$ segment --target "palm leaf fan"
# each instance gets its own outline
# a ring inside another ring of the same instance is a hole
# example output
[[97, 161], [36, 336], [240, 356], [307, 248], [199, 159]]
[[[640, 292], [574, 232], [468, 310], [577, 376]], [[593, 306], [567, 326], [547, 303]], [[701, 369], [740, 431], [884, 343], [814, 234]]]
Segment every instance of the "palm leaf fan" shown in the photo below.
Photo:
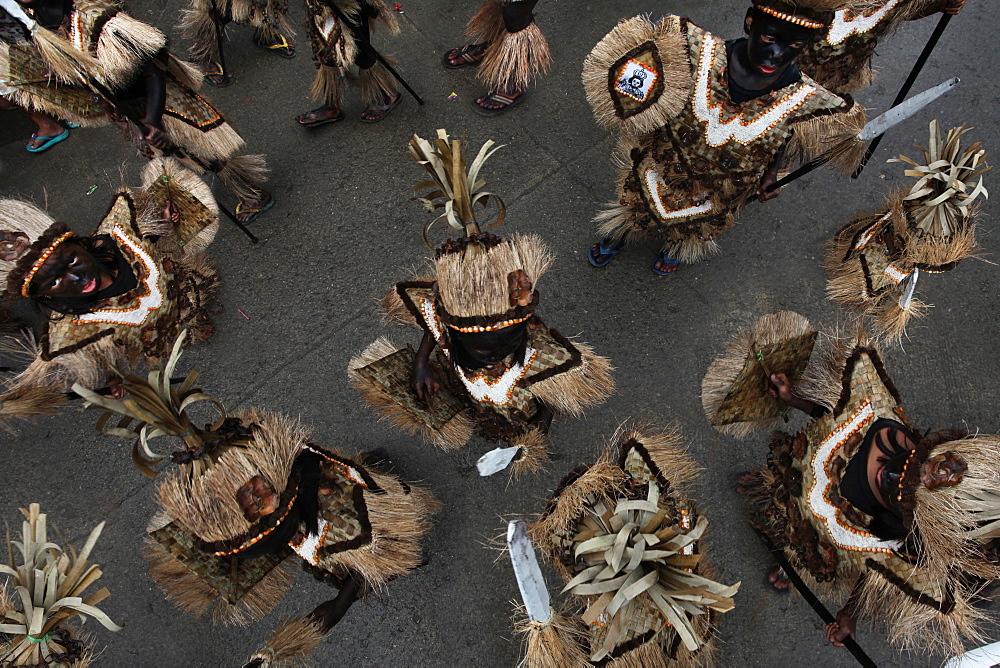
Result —
[[[15, 596], [0, 596], [0, 665], [35, 665], [48, 663], [51, 657], [68, 653], [65, 638], [69, 637], [65, 626], [73, 617], [92, 618], [111, 631], [122, 630], [97, 605], [111, 594], [105, 587], [84, 597], [84, 592], [103, 575], [98, 566], [89, 562], [89, 556], [104, 527], [103, 521], [91, 532], [82, 550], [78, 554], [72, 548], [68, 551], [48, 540], [46, 515], [40, 512], [40, 504], [31, 504], [28, 509], [21, 509], [24, 517], [21, 541], [12, 541], [8, 531], [7, 542], [10, 564], [0, 564], [0, 574], [8, 576]], [[14, 547], [19, 551], [20, 559], [15, 558]]]
[[[115, 370], [122, 376], [127, 398], [120, 400], [102, 396], [79, 384], [74, 384], [73, 389], [90, 404], [106, 409], [95, 426], [103, 433], [127, 439], [136, 439], [133, 448], [133, 463], [148, 477], [155, 477], [156, 473], [151, 467], [164, 461], [166, 456], [153, 451], [149, 441], [162, 436], [172, 436], [182, 439], [185, 450], [173, 453], [173, 460], [190, 467], [190, 475], [197, 476], [204, 472], [212, 462], [212, 433], [222, 427], [228, 414], [221, 402], [193, 386], [199, 375], [198, 371], [191, 371], [177, 389], [172, 388], [171, 378], [179, 360], [187, 333], [186, 328], [176, 340], [164, 368], [150, 371], [147, 379]], [[194, 425], [188, 413], [192, 405], [207, 400], [219, 410], [220, 418], [203, 430]], [[116, 425], [108, 427], [108, 421], [115, 415], [122, 416]], [[241, 441], [233, 441], [228, 445], [240, 445]]]
[[697, 630], [693, 618], [713, 611], [723, 613], [735, 607], [732, 598], [741, 584], [726, 586], [695, 572], [701, 556], [695, 548], [708, 526], [707, 518], [680, 511], [676, 525], [667, 519], [668, 513], [659, 506], [660, 488], [655, 480], [650, 480], [646, 498], [602, 500], [588, 506], [574, 538], [576, 558], [584, 568], [566, 584], [563, 591], [587, 598], [590, 604], [583, 618], [584, 623], [601, 625], [607, 631], [590, 661], [597, 662], [608, 656], [626, 637], [630, 620], [643, 610], [656, 612], [677, 634], [680, 640], [689, 651], [697, 651], [706, 641]]
[[979, 196], [988, 197], [988, 193], [983, 184], [982, 174], [990, 169], [985, 160], [986, 151], [976, 142], [963, 148], [961, 144], [961, 137], [971, 129], [964, 125], [953, 128], [942, 138], [938, 120], [934, 119], [930, 124], [929, 142], [926, 148], [918, 146], [923, 154], [923, 164], [902, 155], [887, 162], [903, 162], [913, 167], [904, 171], [904, 175], [917, 179], [905, 197], [916, 228], [922, 234], [936, 238], [949, 239], [961, 230], [969, 216], [972, 205]]
[[491, 196], [496, 201], [498, 209], [497, 218], [487, 227], [495, 227], [502, 222], [506, 214], [505, 204], [498, 196], [484, 190], [486, 183], [480, 176], [480, 171], [487, 160], [502, 147], [489, 140], [482, 146], [471, 165], [466, 166], [465, 145], [464, 140], [451, 140], [446, 130], [438, 129], [436, 141], [431, 142], [416, 135], [410, 140], [407, 154], [427, 171], [432, 178], [414, 185], [413, 189], [417, 196], [412, 198], [421, 202], [430, 214], [443, 209], [442, 213], [424, 227], [423, 238], [426, 245], [433, 249], [427, 235], [434, 223], [443, 219], [453, 228], [468, 236], [481, 233], [481, 226], [475, 215], [475, 205], [487, 206]]

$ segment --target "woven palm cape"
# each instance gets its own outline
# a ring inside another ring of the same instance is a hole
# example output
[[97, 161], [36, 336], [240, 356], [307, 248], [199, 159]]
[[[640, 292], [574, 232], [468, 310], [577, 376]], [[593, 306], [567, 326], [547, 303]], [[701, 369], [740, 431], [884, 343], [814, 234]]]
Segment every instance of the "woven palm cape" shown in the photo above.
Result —
[[724, 353], [712, 362], [702, 382], [702, 403], [710, 423], [721, 432], [737, 438], [744, 438], [755, 432], [768, 431], [778, 426], [786, 419], [787, 407], [767, 392], [770, 374], [786, 374], [792, 387], [796, 387], [805, 372], [818, 334], [803, 316], [788, 310], [762, 316], [746, 333], [739, 334], [727, 347]]
[[122, 630], [97, 605], [111, 595], [107, 588], [86, 592], [102, 575], [100, 568], [88, 559], [104, 527], [103, 522], [94, 529], [78, 553], [72, 547], [64, 548], [48, 539], [47, 514], [41, 513], [39, 504], [31, 504], [28, 509], [21, 509], [24, 518], [20, 540], [12, 540], [9, 531], [6, 540], [9, 564], [0, 564], [0, 576], [4, 580], [0, 586], [0, 666], [55, 666], [73, 668], [84, 668], [91, 663], [92, 655], [90, 640], [81, 636], [76, 620], [92, 619], [110, 631]]
[[687, 494], [697, 475], [697, 468], [683, 451], [680, 432], [622, 427], [594, 465], [579, 468], [564, 479], [539, 520], [529, 528], [533, 541], [563, 580], [567, 600], [584, 607], [582, 615], [573, 619], [559, 614], [551, 628], [526, 621], [519, 628], [529, 634], [526, 666], [585, 665], [586, 661], [561, 664], [552, 657], [586, 657], [587, 661], [617, 668], [647, 666], [711, 666], [717, 616], [732, 609], [739, 583], [729, 586], [719, 583], [704, 553], [708, 521]]
[[[794, 435], [779, 431], [770, 438], [768, 464], [747, 475], [744, 486], [754, 501], [755, 524], [785, 548], [791, 563], [809, 574], [823, 595], [839, 604], [851, 598], [854, 614], [884, 630], [897, 648], [918, 652], [959, 653], [965, 641], [983, 641], [982, 625], [986, 612], [974, 604], [978, 601], [976, 578], [989, 580], [998, 577], [995, 543], [1000, 513], [1000, 471], [998, 464], [1000, 437], [988, 435], [967, 436], [964, 431], [944, 430], [922, 435], [912, 427], [874, 341], [862, 332], [851, 336], [826, 336], [820, 361], [809, 371], [814, 375], [806, 397], [831, 409]], [[915, 447], [907, 457], [897, 495], [899, 512], [906, 532], [904, 538], [886, 538], [874, 532], [873, 519], [842, 496], [840, 485], [843, 473], [878, 420], [891, 420], [910, 432]]]
[[[93, 388], [103, 386], [115, 365], [141, 366], [159, 363], [168, 356], [182, 327], [190, 328], [189, 342], [199, 343], [209, 340], [214, 333], [210, 310], [219, 279], [204, 253], [218, 229], [218, 207], [207, 185], [196, 175], [168, 157], [151, 160], [142, 171], [141, 186], [133, 189], [122, 188], [114, 197], [106, 214], [91, 236], [107, 235], [136, 277], [136, 286], [123, 294], [96, 302], [88, 313], [52, 318], [39, 341], [25, 335], [12, 340], [27, 353], [28, 366], [3, 387], [0, 421], [5, 425], [14, 419], [50, 413], [66, 401], [65, 393], [74, 382]], [[19, 298], [35, 265], [54, 249], [69, 229], [29, 203], [16, 200], [0, 200], [0, 245], [16, 254], [12, 260], [0, 260], [0, 283], [5, 285], [8, 297]], [[164, 223], [164, 208], [169, 201], [179, 216], [177, 225]]]
[[911, 319], [923, 317], [930, 305], [914, 296], [914, 287], [925, 284], [932, 274], [954, 269], [964, 259], [974, 255], [978, 248], [976, 241], [976, 218], [979, 208], [978, 199], [988, 197], [983, 175], [989, 168], [985, 160], [986, 152], [979, 142], [963, 145], [962, 138], [970, 129], [963, 125], [943, 133], [936, 118], [930, 123], [928, 146], [920, 148], [923, 158], [916, 160], [903, 156], [889, 161], [905, 163], [904, 175], [916, 181], [907, 189], [899, 189], [890, 193], [884, 205], [873, 211], [857, 213], [827, 244], [824, 265], [826, 270], [828, 296], [871, 323], [876, 337], [883, 341], [895, 343], [901, 340]]
[[[287, 558], [294, 552], [317, 578], [335, 584], [352, 571], [376, 590], [422, 564], [420, 544], [439, 505], [429, 492], [359, 463], [359, 459], [323, 448], [310, 440], [310, 429], [296, 419], [258, 409], [228, 415], [221, 402], [194, 387], [199, 374], [192, 370], [177, 387], [170, 383], [183, 346], [183, 335], [164, 367], [153, 371], [145, 378], [124, 374], [125, 400], [106, 399], [78, 385], [73, 389], [106, 411], [96, 425], [110, 435], [133, 440], [133, 460], [146, 475], [156, 476], [154, 467], [169, 460], [178, 465], [167, 472], [156, 487], [155, 498], [160, 511], [149, 523], [146, 555], [154, 579], [180, 608], [198, 617], [209, 614], [217, 623], [246, 625], [263, 617], [282, 599], [294, 580]], [[259, 556], [243, 559], [242, 554], [277, 530], [283, 530], [300, 494], [317, 493], [319, 535], [308, 532], [303, 522], [288, 543], [274, 546]], [[201, 405], [218, 414], [215, 421], [200, 428], [192, 415]], [[172, 453], [158, 452], [152, 442], [163, 436], [183, 445]], [[317, 487], [306, 487], [305, 480], [318, 478]]]
[[[435, 218], [424, 226], [424, 241], [435, 252], [431, 269], [393, 287], [381, 301], [387, 322], [414, 327], [433, 337], [438, 350], [429, 363], [442, 389], [429, 403], [419, 400], [409, 382], [415, 353], [382, 337], [349, 362], [348, 371], [352, 386], [361, 391], [363, 400], [399, 427], [447, 450], [462, 447], [475, 432], [488, 440], [506, 442], [521, 449], [515, 471], [536, 470], [546, 458], [545, 438], [531, 423], [542, 401], [557, 414], [580, 415], [586, 407], [603, 401], [614, 389], [609, 360], [595, 354], [588, 345], [569, 340], [543, 322], [535, 312], [539, 301], [538, 283], [554, 259], [539, 236], [518, 234], [505, 239], [488, 231], [506, 218], [506, 207], [501, 199], [487, 189], [480, 171], [498, 147], [488, 140], [470, 163], [466, 159], [464, 143], [439, 130], [434, 142], [414, 136], [408, 154], [432, 177], [413, 187], [418, 199]], [[527, 327], [526, 350], [510, 354], [498, 370], [463, 369], [458, 363], [454, 349], [457, 333], [488, 333], [516, 326]], [[437, 222], [443, 222], [461, 235], [434, 246], [428, 237]]]

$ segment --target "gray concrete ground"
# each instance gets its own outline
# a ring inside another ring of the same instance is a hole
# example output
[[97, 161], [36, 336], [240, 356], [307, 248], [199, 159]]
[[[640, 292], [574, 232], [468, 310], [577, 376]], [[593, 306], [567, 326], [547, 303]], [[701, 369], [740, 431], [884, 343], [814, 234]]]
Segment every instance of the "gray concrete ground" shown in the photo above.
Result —
[[[257, 405], [297, 415], [313, 425], [317, 442], [351, 450], [385, 446], [406, 478], [423, 481], [445, 504], [426, 543], [430, 564], [353, 608], [316, 655], [316, 665], [515, 665], [521, 654], [509, 620], [517, 590], [507, 560], [486, 544], [504, 530], [503, 518], [532, 516], [569, 468], [593, 459], [602, 440], [628, 417], [681, 425], [692, 456], [706, 469], [697, 495], [711, 517], [712, 558], [725, 582], [743, 581], [736, 609], [721, 620], [720, 665], [852, 665], [850, 654], [827, 645], [819, 620], [800, 598], [769, 593], [763, 582], [769, 557], [746, 523], [747, 511], [734, 489], [739, 474], [763, 462], [764, 441], [737, 442], [715, 435], [701, 411], [699, 392], [703, 371], [733, 333], [767, 311], [794, 308], [822, 326], [834, 323], [841, 314], [825, 297], [820, 259], [823, 241], [855, 210], [877, 206], [885, 192], [903, 182], [900, 167], [884, 161], [926, 139], [926, 124], [937, 115], [945, 128], [967, 121], [989, 150], [1000, 150], [993, 52], [995, 21], [986, 0], [975, 0], [953, 21], [915, 87], [919, 91], [954, 75], [963, 78], [962, 87], [889, 135], [871, 165], [857, 182], [815, 171], [766, 206], [750, 205], [736, 227], [721, 238], [722, 255], [663, 279], [650, 273], [654, 244], [634, 248], [601, 272], [589, 267], [584, 254], [594, 237], [591, 219], [599, 204], [613, 198], [610, 135], [596, 128], [578, 79], [584, 55], [620, 19], [640, 12], [685, 14], [722, 37], [740, 34], [745, 1], [545, 0], [536, 14], [552, 45], [556, 65], [524, 105], [499, 118], [483, 119], [469, 108], [481, 89], [470, 71], [442, 71], [441, 53], [462, 41], [462, 29], [477, 2], [405, 1], [401, 37], [377, 43], [401, 58], [405, 75], [428, 102], [420, 108], [409, 97], [382, 125], [360, 125], [356, 94], [349, 94], [347, 121], [311, 131], [294, 127], [293, 116], [312, 107], [306, 95], [313, 70], [303, 37], [297, 59], [284, 61], [251, 46], [249, 29], [233, 28], [229, 59], [238, 79], [229, 89], [207, 91], [248, 138], [249, 149], [267, 154], [278, 205], [253, 227], [264, 242], [254, 247], [227, 222], [210, 252], [220, 269], [224, 307], [213, 342], [187, 352], [181, 366], [203, 370], [202, 386], [234, 409]], [[503, 229], [539, 232], [552, 246], [558, 261], [542, 282], [543, 314], [551, 325], [591, 343], [617, 365], [618, 395], [583, 419], [559, 421], [552, 436], [558, 459], [543, 473], [511, 482], [502, 475], [481, 480], [473, 463], [490, 446], [478, 440], [453, 455], [439, 452], [380, 423], [346, 384], [347, 359], [382, 333], [415, 343], [413, 334], [383, 327], [373, 301], [428, 253], [419, 239], [426, 216], [409, 191], [423, 176], [403, 154], [412, 133], [429, 136], [442, 126], [476, 146], [490, 137], [507, 146], [484, 171], [492, 189], [504, 197], [511, 212]], [[216, 628], [178, 613], [151, 581], [140, 554], [143, 528], [152, 511], [152, 484], [131, 467], [127, 445], [95, 434], [95, 414], [70, 410], [1, 437], [0, 514], [17, 527], [17, 507], [39, 501], [68, 539], [79, 541], [102, 519], [109, 523], [95, 553], [113, 595], [103, 607], [127, 628], [116, 634], [96, 630], [102, 666], [237, 666], [282, 617], [307, 611], [331, 594], [305, 574], [275, 612], [250, 628]], [[926, 277], [920, 293], [937, 307], [910, 330], [911, 340], [885, 357], [912, 419], [920, 428], [956, 426], [996, 433], [997, 316], [993, 200], [983, 206], [982, 261], [970, 260], [951, 273]], [[93, 229], [118, 183], [135, 181], [141, 161], [112, 129], [80, 130], [46, 154], [30, 155], [22, 147], [33, 126], [17, 113], [4, 113], [0, 125], [0, 195], [30, 197], [82, 233]], [[859, 97], [874, 113], [885, 109], [935, 24], [931, 19], [907, 25], [878, 49], [879, 78]], [[862, 625], [859, 639], [880, 665], [936, 665], [942, 656], [898, 655], [877, 631]], [[128, 10], [172, 33], [183, 0], [135, 0]]]

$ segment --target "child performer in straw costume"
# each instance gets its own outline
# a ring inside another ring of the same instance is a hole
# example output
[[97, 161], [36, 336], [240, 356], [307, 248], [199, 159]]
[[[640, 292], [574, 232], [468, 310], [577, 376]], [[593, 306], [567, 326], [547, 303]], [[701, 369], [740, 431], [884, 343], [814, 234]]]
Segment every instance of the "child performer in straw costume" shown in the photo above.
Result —
[[[65, 393], [75, 381], [94, 389], [105, 384], [114, 365], [167, 356], [180, 329], [190, 326], [194, 343], [206, 341], [215, 333], [207, 308], [217, 284], [217, 274], [202, 254], [214, 237], [218, 224], [216, 204], [206, 184], [171, 159], [153, 159], [143, 170], [141, 188], [116, 194], [104, 219], [91, 236], [79, 236], [32, 205], [18, 200], [0, 200], [0, 274], [8, 299], [26, 298], [51, 315], [27, 368], [16, 377], [1, 397], [0, 419], [40, 414], [65, 401]], [[120, 384], [110, 379], [111, 392], [120, 393]]]
[[[435, 144], [415, 136], [410, 143], [410, 156], [435, 178], [417, 186], [437, 189], [422, 200], [429, 209], [445, 208], [444, 218], [463, 235], [437, 246], [431, 273], [397, 284], [382, 300], [388, 321], [419, 328], [424, 335], [417, 353], [380, 338], [348, 364], [351, 381], [368, 404], [411, 433], [421, 432], [426, 440], [447, 450], [462, 447], [475, 431], [488, 440], [506, 442], [521, 449], [516, 465], [523, 470], [535, 470], [545, 457], [545, 435], [555, 414], [580, 415], [585, 407], [602, 402], [614, 389], [610, 363], [584, 344], [571, 342], [536, 316], [538, 282], [553, 260], [539, 236], [520, 234], [506, 240], [489, 232], [476, 220], [474, 207], [494, 197], [501, 212], [494, 226], [504, 218], [505, 207], [498, 197], [482, 190], [486, 182], [479, 179], [479, 170], [491, 153], [492, 140], [485, 144], [467, 171], [462, 141], [449, 141], [446, 131], [440, 130]], [[441, 351], [435, 358], [430, 357], [435, 347]]]
[[875, 211], [856, 214], [827, 244], [825, 263], [828, 278], [827, 289], [830, 298], [862, 315], [872, 317], [876, 338], [897, 342], [902, 338], [910, 318], [923, 316], [927, 305], [912, 297], [918, 277], [950, 270], [976, 251], [975, 218], [978, 211], [977, 197], [987, 195], [981, 174], [989, 168], [985, 162], [985, 151], [978, 142], [962, 148], [961, 137], [969, 130], [964, 126], [953, 128], [943, 137], [937, 119], [930, 124], [930, 140], [920, 163], [903, 156], [889, 162], [903, 162], [910, 166], [903, 172], [917, 181], [909, 190], [899, 189], [890, 194], [885, 204]]
[[[402, 100], [393, 76], [384, 64], [378, 60], [378, 54], [371, 42], [371, 34], [381, 28], [393, 35], [400, 33], [397, 18], [383, 0], [306, 0], [308, 27], [316, 73], [310, 93], [313, 99], [321, 101], [324, 105], [295, 118], [300, 127], [313, 127], [342, 120], [344, 116], [341, 106], [346, 92], [345, 83], [350, 80], [356, 81], [365, 107], [360, 116], [362, 122], [375, 123], [384, 119]], [[391, 65], [398, 64], [395, 59], [382, 56]], [[350, 69], [352, 64], [358, 67], [356, 79]]]
[[539, 0], [487, 0], [468, 23], [467, 34], [478, 42], [451, 49], [444, 54], [443, 65], [449, 69], [478, 65], [478, 78], [488, 86], [488, 92], [474, 101], [474, 109], [485, 115], [499, 114], [523, 100], [529, 85], [538, 76], [551, 68], [552, 60], [547, 41], [534, 19], [533, 10]]
[[594, 266], [605, 267], [627, 242], [654, 235], [664, 243], [651, 268], [660, 276], [677, 270], [681, 262], [692, 263], [718, 251], [715, 238], [734, 224], [736, 216], [753, 196], [763, 201], [778, 195], [768, 189], [776, 182], [779, 169], [798, 160], [829, 157], [834, 165], [850, 171], [862, 156], [864, 147], [857, 134], [865, 124], [864, 109], [850, 99], [837, 97], [800, 72], [794, 59], [831, 21], [838, 0], [809, 0], [788, 4], [779, 0], [755, 0], [743, 23], [748, 38], [726, 42], [679, 16], [667, 16], [655, 23], [643, 15], [623, 21], [594, 48], [583, 65], [585, 90], [600, 125], [620, 130], [618, 196], [597, 219], [602, 240], [591, 248], [589, 259]]
[[[157, 474], [150, 467], [167, 459], [151, 450], [150, 439], [163, 435], [181, 440], [181, 448], [168, 456], [178, 467], [166, 473], [154, 492], [160, 511], [148, 526], [147, 555], [153, 579], [182, 610], [199, 617], [210, 612], [215, 623], [247, 625], [265, 616], [284, 596], [294, 580], [287, 559], [294, 553], [307, 571], [341, 591], [335, 599], [316, 608], [310, 615], [283, 624], [269, 643], [271, 661], [305, 658], [365, 588], [382, 589], [391, 580], [423, 565], [420, 543], [439, 504], [430, 493], [380, 469], [390, 463], [373, 452], [355, 457], [322, 447], [311, 440], [311, 429], [296, 419], [258, 408], [228, 415], [221, 402], [192, 387], [198, 372], [191, 371], [177, 390], [169, 384], [183, 345], [183, 333], [163, 369], [149, 379], [126, 375], [125, 388], [133, 398], [130, 403], [106, 399], [78, 385], [73, 388], [91, 402], [110, 412], [97, 424], [100, 428], [113, 413], [126, 418], [112, 434], [137, 440], [133, 460], [149, 477]], [[209, 401], [221, 412], [217, 422], [198, 429], [187, 412], [199, 401]]]
[[[788, 373], [796, 369], [773, 352], [811, 330], [805, 318], [786, 312], [761, 318], [749, 335], [742, 335], [708, 371], [704, 387], [722, 395], [727, 382], [733, 395], [744, 392], [735, 409], [753, 407], [755, 400], [745, 388], [755, 388], [781, 406], [803, 410], [812, 420], [795, 436], [778, 430], [772, 435], [767, 465], [742, 477], [740, 490], [755, 500], [755, 523], [785, 549], [792, 563], [812, 575], [815, 583], [828, 583], [828, 593], [847, 600], [825, 632], [831, 643], [840, 646], [844, 638], [855, 633], [858, 618], [886, 627], [890, 642], [905, 650], [961, 653], [963, 639], [976, 638], [983, 613], [975, 608], [975, 578], [994, 579], [999, 575], [990, 544], [1000, 533], [1000, 437], [991, 435], [968, 436], [963, 430], [944, 430], [922, 434], [910, 425], [898, 395], [872, 342], [860, 334], [850, 339], [827, 339], [822, 355], [793, 383]], [[769, 579], [780, 584], [777, 571]]]
[[226, 25], [231, 22], [254, 27], [254, 43], [284, 58], [294, 58], [296, 51], [294, 45], [286, 37], [294, 33], [287, 16], [287, 0], [267, 0], [260, 2], [253, 0], [190, 0], [189, 6], [182, 11], [182, 18], [179, 27], [189, 44], [188, 52], [193, 60], [201, 66], [206, 83], [217, 86], [227, 86], [233, 81], [233, 74], [225, 65], [224, 46]]
[[618, 668], [646, 666], [712, 666], [718, 614], [732, 610], [739, 583], [728, 587], [718, 582], [705, 553], [705, 534], [708, 522], [688, 495], [699, 469], [681, 448], [682, 438], [675, 429], [658, 432], [647, 429], [621, 428], [594, 465], [577, 468], [563, 480], [538, 521], [528, 528], [533, 540], [565, 584], [583, 615], [568, 618], [553, 612], [547, 628], [532, 621], [522, 622], [520, 630], [528, 634], [526, 665], [533, 668], [594, 664]]
[[964, 6], [966, 0], [878, 0], [865, 7], [837, 10], [823, 37], [808, 44], [798, 58], [801, 70], [828, 90], [838, 94], [854, 92], [870, 84], [875, 76], [871, 63], [880, 40], [894, 32], [903, 22], [921, 19], [939, 12], [958, 14]]
[[166, 36], [156, 28], [126, 15], [116, 4], [100, 0], [77, 0], [73, 5], [56, 0], [19, 0], [30, 14], [66, 38], [58, 38], [78, 72], [77, 78], [51, 77], [52, 62], [40, 48], [44, 43], [35, 35], [31, 44], [13, 45], [0, 44], [0, 80], [5, 78], [11, 100], [29, 109], [42, 111], [84, 127], [115, 123], [144, 156], [151, 158], [159, 151], [176, 153], [191, 169], [215, 171], [226, 188], [237, 200], [236, 217], [247, 224], [273, 205], [273, 198], [261, 187], [266, 170], [263, 156], [237, 155], [246, 146], [242, 137], [207, 100], [197, 93], [202, 78], [192, 65], [176, 58], [166, 49]]
[[20, 541], [12, 544], [8, 533], [8, 549], [17, 546], [21, 563], [15, 563], [13, 550], [10, 554], [11, 563], [2, 574], [5, 580], [0, 585], [0, 667], [19, 666], [66, 668], [88, 668], [94, 657], [88, 634], [83, 634], [75, 622], [77, 616], [83, 621], [90, 617], [110, 631], [122, 630], [97, 605], [111, 595], [106, 588], [87, 594], [87, 590], [103, 574], [97, 564], [90, 563], [89, 557], [104, 527], [103, 522], [92, 531], [79, 553], [71, 547], [67, 550], [49, 540], [47, 528], [47, 515], [40, 512], [40, 504], [34, 503], [27, 509], [21, 508], [24, 519]]

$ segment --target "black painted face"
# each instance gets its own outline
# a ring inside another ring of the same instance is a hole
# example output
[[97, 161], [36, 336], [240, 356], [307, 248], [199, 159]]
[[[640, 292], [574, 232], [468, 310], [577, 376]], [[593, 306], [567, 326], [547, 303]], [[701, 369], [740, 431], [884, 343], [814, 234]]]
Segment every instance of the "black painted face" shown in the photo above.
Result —
[[60, 244], [37, 272], [31, 282], [31, 295], [37, 297], [49, 297], [62, 299], [71, 298], [86, 298], [98, 291], [104, 283], [110, 282], [112, 278], [104, 268], [83, 245], [72, 239]]
[[750, 9], [746, 19], [746, 29], [748, 33], [747, 48], [747, 59], [755, 75], [771, 77], [781, 73], [794, 62], [806, 45], [816, 37], [819, 31], [794, 24], [777, 18], [755, 9]]
[[469, 358], [478, 364], [478, 368], [489, 366], [496, 364], [515, 352], [524, 342], [527, 331], [525, 324], [521, 323], [498, 330], [483, 332], [471, 332], [467, 333], [454, 331], [453, 333]]

